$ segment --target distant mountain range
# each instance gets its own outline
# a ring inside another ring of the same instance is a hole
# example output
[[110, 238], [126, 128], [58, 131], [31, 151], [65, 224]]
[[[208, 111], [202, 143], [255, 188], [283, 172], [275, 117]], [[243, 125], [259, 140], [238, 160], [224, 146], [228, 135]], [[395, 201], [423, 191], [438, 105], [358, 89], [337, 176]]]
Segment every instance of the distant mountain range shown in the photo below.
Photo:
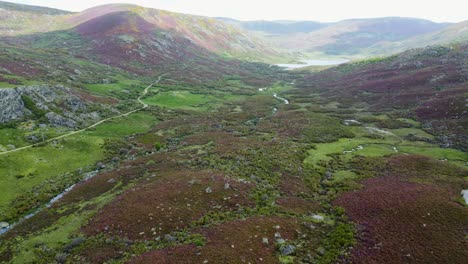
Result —
[[374, 56], [390, 54], [400, 52], [410, 48], [415, 48], [438, 44], [444, 44], [456, 41], [462, 41], [467, 39], [468, 33], [467, 21], [455, 24], [447, 23], [437, 23], [427, 20], [413, 18], [391, 17], [384, 18], [364, 19], [356, 19], [346, 20], [334, 23], [323, 23], [311, 21], [241, 21], [224, 18], [217, 19], [232, 24], [256, 34], [284, 49], [319, 54], [326, 56], [336, 55], [351, 56]]

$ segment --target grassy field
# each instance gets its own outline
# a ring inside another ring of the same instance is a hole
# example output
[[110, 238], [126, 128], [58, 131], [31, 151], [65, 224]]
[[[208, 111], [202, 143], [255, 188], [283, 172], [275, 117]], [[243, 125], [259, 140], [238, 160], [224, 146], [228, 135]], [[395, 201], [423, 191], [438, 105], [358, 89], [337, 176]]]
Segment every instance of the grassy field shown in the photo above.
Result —
[[[55, 188], [62, 185], [63, 175], [80, 169], [93, 168], [96, 163], [106, 158], [103, 146], [105, 139], [114, 138], [122, 138], [126, 136], [147, 131], [157, 122], [152, 115], [145, 113], [136, 113], [129, 116], [103, 124], [92, 130], [60, 140], [55, 144], [49, 144], [45, 146], [37, 147], [24, 151], [17, 152], [6, 155], [0, 156], [0, 196], [0, 218], [6, 217], [11, 215], [12, 203], [22, 194], [33, 192], [33, 190], [45, 182], [49, 182], [53, 187], [50, 187], [50, 193], [45, 193], [39, 194], [46, 200], [48, 196], [52, 196]], [[3, 128], [0, 132], [4, 134], [15, 132]]]
[[[424, 142], [416, 141], [406, 141], [394, 135], [388, 135], [381, 139], [375, 139], [359, 137], [350, 139], [343, 138], [331, 143], [316, 144], [314, 149], [310, 150], [305, 162], [311, 164], [316, 165], [321, 161], [331, 161], [330, 154], [337, 154], [342, 155], [348, 159], [357, 155], [369, 157], [377, 157], [396, 154], [416, 154], [423, 155], [440, 160], [446, 160], [454, 164], [463, 165], [468, 161], [468, 154], [458, 150], [452, 149], [441, 148], [436, 145]], [[412, 128], [394, 129], [396, 135], [402, 135], [413, 134], [428, 138], [433, 137], [420, 129]], [[363, 133], [357, 133], [358, 135]]]
[[58, 179], [62, 174], [93, 165], [98, 161], [104, 158], [104, 154], [101, 147], [104, 142], [103, 138], [78, 135], [66, 139], [62, 141], [56, 146], [49, 145], [42, 147], [33, 148], [26, 151], [22, 151], [0, 156], [0, 173], [2, 176], [0, 180], [0, 211], [4, 212], [8, 211], [8, 207], [19, 195], [30, 191], [36, 186], [48, 180]]

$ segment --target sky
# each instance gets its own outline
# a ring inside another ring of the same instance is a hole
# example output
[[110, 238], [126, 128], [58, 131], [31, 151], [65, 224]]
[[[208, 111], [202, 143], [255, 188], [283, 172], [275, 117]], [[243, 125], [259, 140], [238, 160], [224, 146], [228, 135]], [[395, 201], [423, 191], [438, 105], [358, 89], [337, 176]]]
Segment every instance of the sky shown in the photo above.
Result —
[[460, 22], [468, 19], [468, 0], [348, 0], [269, 0], [116, 0], [5, 0], [11, 2], [51, 7], [71, 11], [80, 11], [94, 6], [111, 3], [131, 3], [143, 6], [183, 13], [215, 17], [228, 17], [243, 20], [310, 20], [324, 22], [333, 22], [353, 18], [367, 18], [393, 16], [422, 18], [438, 22]]

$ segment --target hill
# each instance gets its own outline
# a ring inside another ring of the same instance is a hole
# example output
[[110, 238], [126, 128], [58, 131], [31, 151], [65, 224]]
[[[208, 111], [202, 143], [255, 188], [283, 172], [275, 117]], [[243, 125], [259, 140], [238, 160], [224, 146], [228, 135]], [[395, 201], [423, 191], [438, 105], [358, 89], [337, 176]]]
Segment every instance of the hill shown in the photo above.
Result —
[[445, 23], [436, 23], [426, 20], [410, 18], [389, 17], [387, 18], [363, 19], [344, 20], [311, 32], [278, 36], [278, 37], [271, 38], [282, 47], [308, 52], [319, 52], [330, 55], [354, 55], [359, 54], [367, 48], [382, 42], [392, 43], [401, 41], [420, 35], [437, 31], [449, 25]]
[[364, 52], [372, 55], [377, 56], [384, 54], [389, 54], [401, 52], [413, 48], [421, 48], [425, 47], [429, 45], [439, 45], [453, 43], [462, 43], [468, 41], [468, 21], [464, 21], [459, 23], [453, 24], [443, 28], [437, 31], [415, 36], [405, 40], [397, 42], [382, 42], [374, 45], [365, 50]]
[[468, 74], [466, 69], [468, 45], [466, 43], [449, 47], [445, 46], [435, 46], [422, 49], [410, 50], [394, 56], [377, 59], [372, 59], [343, 65], [310, 75], [301, 84], [300, 97], [316, 92], [327, 98], [348, 106], [360, 107], [377, 112], [394, 112], [396, 116], [413, 118], [421, 122], [427, 131], [438, 136], [437, 139], [441, 145], [455, 147], [468, 151], [466, 125], [468, 121], [468, 117], [465, 110]]
[[233, 24], [238, 26], [246, 30], [251, 31], [258, 32], [262, 34], [271, 35], [278, 35], [300, 33], [306, 33], [314, 31], [323, 28], [327, 26], [327, 24], [318, 22], [310, 21], [241, 21], [233, 19], [227, 18], [216, 18], [219, 20]]
[[[120, 19], [132, 19], [138, 15], [141, 23], [147, 23], [147, 29], [166, 31], [180, 35], [196, 45], [222, 56], [252, 60], [266, 61], [279, 60], [284, 55], [265, 44], [259, 39], [241, 30], [214, 19], [209, 18], [175, 13], [125, 4], [116, 4], [92, 8], [79, 13], [72, 13], [56, 11], [52, 12], [47, 9], [31, 12], [37, 8], [21, 5], [11, 5], [15, 8], [0, 10], [0, 35], [15, 37], [40, 33], [49, 33], [61, 31], [71, 31], [87, 21], [99, 22], [96, 18], [106, 16], [108, 20], [100, 22], [112, 23], [108, 15], [121, 12]], [[125, 13], [129, 18], [122, 17]], [[124, 26], [132, 26], [130, 23]], [[3, 5], [10, 6], [8, 3]]]

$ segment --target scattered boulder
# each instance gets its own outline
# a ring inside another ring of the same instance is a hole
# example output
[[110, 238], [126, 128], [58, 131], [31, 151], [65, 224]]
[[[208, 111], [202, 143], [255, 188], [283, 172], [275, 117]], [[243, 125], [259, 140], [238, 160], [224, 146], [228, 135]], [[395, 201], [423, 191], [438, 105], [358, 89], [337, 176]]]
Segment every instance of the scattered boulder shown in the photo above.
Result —
[[296, 247], [292, 245], [285, 245], [280, 247], [280, 253], [285, 256], [294, 254], [296, 250]]
[[168, 242], [173, 243], [171, 242], [176, 242], [177, 240], [177, 238], [171, 235], [168, 234], [164, 236], [164, 239]]
[[0, 222], [0, 229], [5, 229], [9, 227], [10, 226], [9, 223], [5, 222]]
[[104, 163], [100, 162], [99, 161], [96, 165], [96, 169], [99, 170], [105, 169], [106, 167]]
[[68, 254], [62, 253], [61, 254], [57, 254], [55, 257], [55, 259], [58, 264], [62, 264], [66, 263], [68, 256]]
[[86, 242], [86, 239], [81, 237], [79, 237], [74, 239], [73, 238], [72, 242], [71, 242], [65, 247], [65, 251], [68, 252], [73, 249], [79, 246], [85, 242]]

